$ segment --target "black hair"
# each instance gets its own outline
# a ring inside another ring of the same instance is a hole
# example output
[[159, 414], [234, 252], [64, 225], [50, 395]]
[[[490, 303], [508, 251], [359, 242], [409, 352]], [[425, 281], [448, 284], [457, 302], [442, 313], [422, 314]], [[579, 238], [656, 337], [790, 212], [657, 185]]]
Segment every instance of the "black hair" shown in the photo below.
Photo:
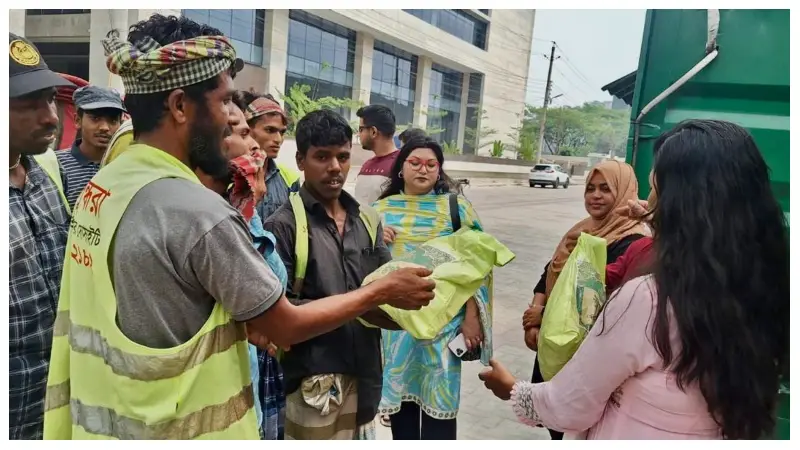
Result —
[[[240, 90], [242, 91], [237, 91], [237, 95], [244, 106], [240, 106], [244, 112], [248, 105], [254, 101], [259, 98], [265, 98], [272, 101], [279, 103], [270, 93], [263, 94], [252, 91], [248, 91]], [[259, 120], [261, 116], [248, 120], [248, 125], [253, 128]], [[282, 116], [283, 122], [285, 126], [288, 126], [288, 119], [286, 116]], [[269, 115], [278, 114], [276, 113], [270, 113]]]
[[[202, 36], [223, 36], [222, 31], [207, 25], [198, 23], [184, 16], [165, 16], [158, 14], [154, 14], [148, 19], [134, 24], [129, 28], [128, 41], [132, 43], [137, 43], [147, 36], [153, 39], [162, 46], [182, 40], [190, 39]], [[157, 128], [167, 109], [167, 99], [172, 91], [165, 91], [148, 94], [127, 94], [124, 100], [125, 106], [132, 120], [135, 135], [152, 131]], [[219, 88], [220, 76], [213, 78], [181, 88], [191, 100], [205, 106], [205, 94]], [[229, 73], [231, 77], [235, 77], [236, 71], [232, 63]], [[118, 35], [117, 30], [112, 30], [107, 36]]]
[[312, 145], [316, 147], [337, 146], [352, 142], [353, 131], [349, 123], [340, 114], [328, 109], [322, 109], [309, 113], [299, 120], [296, 127], [295, 136], [297, 150], [300, 155], [305, 156]]
[[417, 128], [408, 128], [401, 132], [398, 137], [403, 145], [413, 138], [424, 138], [428, 136], [425, 131], [421, 129]]
[[357, 110], [356, 115], [363, 120], [365, 127], [375, 127], [380, 134], [391, 139], [394, 135], [396, 128], [396, 119], [394, 114], [391, 109], [383, 105], [374, 104], [362, 107]]
[[462, 194], [462, 190], [460, 184], [451, 179], [444, 171], [444, 154], [442, 148], [433, 138], [426, 137], [414, 137], [404, 144], [399, 152], [391, 170], [390, 179], [385, 183], [383, 192], [378, 199], [381, 199], [401, 193], [404, 188], [404, 181], [400, 174], [402, 171], [403, 165], [411, 153], [418, 148], [427, 148], [433, 151], [439, 164], [439, 178], [434, 186], [434, 190], [437, 194], [452, 193]]
[[244, 112], [246, 109], [249, 102], [246, 101], [244, 95], [245, 91], [234, 91], [232, 98], [232, 102], [240, 109]]
[[[771, 188], [768, 168], [753, 139], [745, 129], [732, 123], [712, 120], [689, 120], [680, 123], [656, 140], [654, 170], [657, 200], [652, 220], [654, 235], [654, 256], [651, 269], [657, 288], [656, 306], [651, 339], [665, 366], [673, 373], [680, 388], [696, 383], [705, 399], [710, 414], [719, 425], [724, 439], [760, 439], [773, 432], [780, 378], [789, 367], [789, 240], [784, 216]], [[673, 349], [670, 338], [670, 326], [673, 321], [679, 332], [680, 346]]]

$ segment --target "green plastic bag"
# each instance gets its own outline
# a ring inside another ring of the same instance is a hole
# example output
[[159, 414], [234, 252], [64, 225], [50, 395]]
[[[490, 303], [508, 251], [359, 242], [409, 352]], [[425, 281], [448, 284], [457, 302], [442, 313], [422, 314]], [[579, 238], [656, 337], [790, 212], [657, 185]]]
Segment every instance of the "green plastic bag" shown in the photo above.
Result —
[[[384, 265], [366, 277], [361, 285], [366, 285], [396, 270], [406, 267], [426, 267], [434, 272], [429, 278], [436, 282], [435, 297], [428, 306], [416, 311], [401, 310], [387, 305], [379, 307], [396, 323], [416, 339], [425, 340], [433, 340], [486, 281], [490, 285], [492, 271], [495, 266], [504, 266], [514, 259], [515, 255], [504, 245], [486, 232], [464, 228], [450, 235], [432, 239], [419, 246], [415, 250]], [[366, 326], [372, 325], [359, 319]]]
[[582, 233], [559, 276], [547, 302], [538, 341], [538, 358], [543, 379], [550, 380], [573, 356], [596, 320], [606, 300], [605, 289], [605, 272], [607, 253], [607, 243], [605, 239]]

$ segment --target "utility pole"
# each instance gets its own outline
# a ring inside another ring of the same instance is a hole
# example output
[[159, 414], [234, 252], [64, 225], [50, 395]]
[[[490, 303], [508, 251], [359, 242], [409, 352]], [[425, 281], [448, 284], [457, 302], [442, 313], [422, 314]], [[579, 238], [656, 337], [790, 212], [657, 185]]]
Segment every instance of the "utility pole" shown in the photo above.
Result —
[[544, 138], [547, 110], [551, 100], [550, 96], [552, 84], [551, 80], [553, 65], [555, 58], [556, 43], [553, 40], [549, 60], [549, 65], [546, 83], [546, 87], [539, 133], [539, 147], [536, 160], [536, 164], [540, 163], [544, 148], [545, 139]]

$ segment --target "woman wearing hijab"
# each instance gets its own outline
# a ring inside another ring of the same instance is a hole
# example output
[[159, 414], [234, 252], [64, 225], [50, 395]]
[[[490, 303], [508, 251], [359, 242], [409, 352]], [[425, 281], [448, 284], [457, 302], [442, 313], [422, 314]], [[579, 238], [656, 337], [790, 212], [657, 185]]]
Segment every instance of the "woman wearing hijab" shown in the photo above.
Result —
[[[647, 231], [639, 221], [620, 214], [617, 210], [627, 205], [630, 200], [637, 200], [638, 185], [633, 168], [624, 162], [609, 160], [596, 165], [587, 176], [584, 197], [585, 207], [589, 216], [572, 227], [559, 243], [551, 261], [547, 264], [540, 280], [534, 289], [534, 299], [522, 318], [526, 345], [532, 350], [536, 351], [538, 347], [538, 337], [544, 309], [551, 292], [580, 234], [585, 233], [606, 239], [608, 247], [607, 252], [607, 264], [612, 264], [622, 255], [631, 244], [644, 236]], [[540, 371], [537, 357], [531, 382], [538, 383], [544, 381]], [[551, 439], [561, 440], [564, 434], [550, 429]]]
[[653, 231], [652, 262], [643, 271], [646, 275], [631, 279], [610, 297], [597, 321], [571, 360], [550, 381], [536, 384], [515, 381], [513, 375], [493, 360], [493, 369], [479, 376], [500, 399], [511, 399], [518, 418], [525, 423], [576, 433], [586, 432], [586, 439], [762, 439], [774, 432], [780, 380], [789, 373], [789, 244], [787, 223], [772, 190], [768, 167], [751, 136], [743, 127], [724, 121], [688, 120], [662, 135], [655, 143], [652, 184], [657, 194], [651, 224]]

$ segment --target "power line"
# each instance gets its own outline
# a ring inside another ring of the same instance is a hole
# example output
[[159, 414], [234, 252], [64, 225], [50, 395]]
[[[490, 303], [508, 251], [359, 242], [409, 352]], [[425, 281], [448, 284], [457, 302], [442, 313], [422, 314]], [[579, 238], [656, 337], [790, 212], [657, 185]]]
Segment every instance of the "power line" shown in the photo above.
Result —
[[565, 52], [562, 48], [558, 47], [561, 52], [568, 67], [587, 83], [589, 86], [593, 86], [593, 83], [588, 80], [579, 69], [576, 68], [572, 62], [568, 57]]

